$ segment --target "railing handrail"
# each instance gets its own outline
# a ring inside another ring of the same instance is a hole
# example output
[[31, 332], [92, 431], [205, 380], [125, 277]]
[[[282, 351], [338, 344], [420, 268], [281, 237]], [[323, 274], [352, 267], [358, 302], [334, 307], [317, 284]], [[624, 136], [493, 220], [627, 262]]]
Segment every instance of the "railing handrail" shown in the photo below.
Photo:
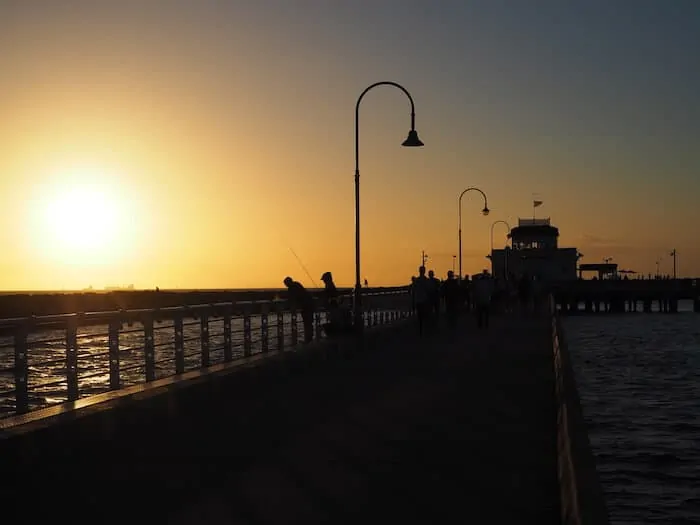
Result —
[[[153, 315], [157, 317], [167, 318], [181, 313], [188, 314], [209, 310], [231, 310], [237, 307], [243, 307], [257, 305], [277, 305], [290, 302], [288, 298], [252, 299], [214, 303], [146, 308], [127, 309], [69, 313], [34, 316], [25, 316], [0, 319], [0, 328], [31, 326], [52, 325], [77, 321], [90, 322], [101, 320], [109, 321], [116, 317], [127, 320], [149, 315]], [[394, 295], [406, 293], [408, 287], [394, 287], [385, 289], [369, 289], [362, 295], [371, 297], [376, 296]], [[340, 298], [352, 299], [352, 294], [342, 294]], [[322, 294], [323, 291], [311, 292], [314, 296]]]
[[566, 525], [609, 525], [609, 516], [604, 494], [596, 468], [595, 460], [582, 410], [581, 404], [564, 334], [561, 329], [561, 320], [553, 298], [550, 294], [549, 301], [553, 358], [555, 378], [555, 395], [557, 403], [557, 451], [559, 484], [561, 507], [561, 522]]
[[[2, 341], [3, 360], [11, 360], [0, 371], [14, 374], [13, 385], [3, 378], [0, 394], [3, 413], [6, 405], [18, 415], [51, 403], [45, 396], [56, 395], [70, 402], [81, 399], [81, 388], [86, 396], [101, 390], [120, 390], [126, 381], [154, 382], [161, 374], [177, 375], [184, 373], [192, 367], [207, 368], [214, 362], [231, 362], [241, 357], [250, 357], [254, 353], [281, 352], [299, 342], [300, 320], [303, 325], [304, 342], [309, 343], [316, 339], [354, 332], [361, 333], [348, 324], [346, 317], [319, 305], [312, 316], [302, 311], [301, 316], [288, 297], [277, 297], [212, 303], [50, 315], [0, 320], [0, 332], [14, 342]], [[413, 314], [407, 287], [381, 290], [367, 288], [362, 291], [369, 300], [364, 303], [362, 324], [369, 327], [401, 320]], [[79, 329], [88, 326], [98, 328], [84, 334]], [[48, 339], [30, 337], [46, 332]], [[80, 381], [98, 377], [89, 385]], [[353, 297], [340, 292], [339, 297]], [[59, 336], [49, 332], [64, 332]], [[35, 359], [30, 361], [30, 350]]]

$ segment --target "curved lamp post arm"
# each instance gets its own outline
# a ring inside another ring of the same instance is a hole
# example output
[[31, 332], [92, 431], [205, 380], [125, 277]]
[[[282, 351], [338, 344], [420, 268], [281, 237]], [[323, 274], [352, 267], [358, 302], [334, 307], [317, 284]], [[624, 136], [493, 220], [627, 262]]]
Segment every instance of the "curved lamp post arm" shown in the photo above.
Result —
[[492, 223], [490, 229], [491, 251], [492, 253], [493, 251], [493, 233], [495, 225], [500, 224], [505, 225], [508, 229], [509, 234], [511, 229], [508, 222], [503, 220], [497, 220]]
[[476, 187], [469, 187], [463, 191], [460, 195], [458, 200], [459, 214], [459, 225], [461, 230], [461, 211], [462, 207], [461, 205], [463, 196], [470, 191], [475, 191], [479, 192], [483, 196], [484, 202], [484, 207], [483, 211], [486, 216], [489, 212], [487, 201], [487, 197], [485, 193], [480, 189]]
[[403, 145], [409, 145], [422, 146], [422, 143], [406, 144], [413, 136], [419, 143], [415, 129], [415, 105], [412, 97], [406, 89], [398, 83], [390, 81], [380, 81], [368, 86], [359, 96], [356, 103], [355, 114], [355, 172], [356, 176], [359, 176], [359, 112], [360, 104], [365, 95], [372, 89], [379, 86], [386, 85], [395, 87], [401, 90], [408, 98], [411, 106], [411, 126], [408, 139]]

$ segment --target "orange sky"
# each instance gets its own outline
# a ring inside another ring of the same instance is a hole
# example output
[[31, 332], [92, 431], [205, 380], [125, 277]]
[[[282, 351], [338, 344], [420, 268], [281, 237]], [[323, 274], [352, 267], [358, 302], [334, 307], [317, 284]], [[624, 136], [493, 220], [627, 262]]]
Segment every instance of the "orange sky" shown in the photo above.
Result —
[[[487, 192], [492, 215], [482, 217], [480, 196], [470, 192], [463, 203], [463, 254], [466, 273], [486, 268], [491, 222], [532, 216], [532, 193], [545, 202], [538, 216], [549, 216], [561, 232], [560, 246], [577, 246], [585, 255], [583, 262], [598, 262], [609, 256], [622, 267], [653, 273], [660, 258], [662, 271], [671, 272], [670, 249], [677, 248], [680, 274], [700, 275], [700, 252], [696, 239], [699, 158], [691, 135], [681, 138], [621, 129], [576, 119], [598, 107], [581, 93], [578, 117], [556, 102], [560, 91], [524, 93], [521, 69], [504, 67], [508, 60], [519, 65], [516, 42], [499, 43], [485, 30], [473, 34], [469, 63], [451, 62], [449, 68], [436, 65], [437, 56], [463, 34], [457, 29], [425, 34], [433, 52], [416, 49], [414, 62], [385, 50], [368, 55], [368, 44], [334, 34], [331, 20], [306, 20], [302, 14], [258, 12], [251, 8], [218, 12], [207, 2], [184, 11], [138, 13], [138, 7], [73, 10], [23, 8], [20, 2], [0, 13], [3, 55], [0, 59], [0, 227], [0, 289], [74, 289], [132, 284], [139, 288], [215, 288], [280, 287], [285, 274], [312, 285], [290, 250], [294, 250], [317, 282], [324, 271], [332, 271], [341, 286], [354, 281], [353, 149], [354, 104], [361, 90], [378, 79], [402, 82], [415, 98], [417, 130], [427, 146], [416, 149], [399, 147], [409, 128], [409, 103], [400, 91], [383, 86], [366, 95], [361, 107], [362, 275], [373, 285], [405, 284], [415, 272], [423, 248], [429, 256], [428, 265], [443, 276], [457, 251], [457, 197], [465, 187], [475, 185]], [[383, 38], [410, 56], [414, 42], [397, 32], [379, 14], [356, 39]], [[75, 190], [105, 200], [91, 209], [65, 200]], [[494, 244], [502, 248], [506, 232], [498, 225]]]

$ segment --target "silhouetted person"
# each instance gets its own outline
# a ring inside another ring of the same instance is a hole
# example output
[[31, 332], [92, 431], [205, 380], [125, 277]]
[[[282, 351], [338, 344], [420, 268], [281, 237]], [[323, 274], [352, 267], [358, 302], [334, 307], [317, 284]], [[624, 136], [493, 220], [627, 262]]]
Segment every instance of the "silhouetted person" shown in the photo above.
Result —
[[431, 285], [430, 290], [430, 299], [432, 307], [432, 314], [436, 316], [439, 315], [440, 309], [440, 289], [441, 285], [440, 280], [436, 278], [433, 270], [428, 271], [428, 279]]
[[[333, 335], [345, 329], [349, 326], [350, 322], [345, 310], [341, 307], [339, 295], [336, 285], [334, 284], [331, 272], [326, 272], [320, 277], [324, 284], [324, 291], [323, 296], [324, 304], [327, 314], [325, 329], [327, 335]], [[348, 315], [351, 312], [347, 311]]]
[[474, 309], [476, 315], [478, 328], [489, 327], [489, 316], [494, 289], [493, 280], [485, 269], [482, 274], [476, 277], [472, 280]]
[[301, 283], [295, 281], [290, 277], [286, 277], [283, 282], [288, 289], [288, 297], [293, 308], [300, 311], [304, 326], [304, 339], [307, 343], [313, 341], [313, 325], [314, 303], [313, 298]]
[[324, 284], [324, 306], [329, 309], [333, 308], [338, 306], [338, 291], [333, 279], [331, 272], [325, 272], [321, 277], [321, 279]]
[[463, 298], [463, 304], [466, 311], [471, 311], [471, 283], [469, 275], [465, 275], [461, 283], [461, 286]]
[[419, 266], [419, 275], [415, 280], [412, 286], [413, 298], [415, 304], [418, 326], [419, 335], [423, 334], [425, 324], [430, 314], [432, 305], [430, 292], [431, 288], [431, 284], [425, 274], [426, 270], [424, 266]]
[[450, 270], [447, 274], [447, 279], [442, 285], [442, 293], [445, 304], [445, 309], [448, 327], [452, 329], [456, 326], [456, 323], [460, 306], [460, 302], [462, 297], [462, 293], [459, 282], [454, 277], [454, 272]]

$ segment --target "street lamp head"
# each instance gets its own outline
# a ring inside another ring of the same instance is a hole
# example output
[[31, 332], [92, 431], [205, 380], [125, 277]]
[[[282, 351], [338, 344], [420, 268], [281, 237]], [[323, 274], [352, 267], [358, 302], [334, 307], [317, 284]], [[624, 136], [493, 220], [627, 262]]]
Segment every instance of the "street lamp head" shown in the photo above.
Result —
[[419, 138], [416, 129], [410, 130], [407, 138], [402, 144], [402, 146], [407, 147], [420, 147], [425, 145]]
[[486, 206], [485, 206], [482, 211], [482, 214], [485, 216], [489, 215], [490, 211], [488, 207]]

